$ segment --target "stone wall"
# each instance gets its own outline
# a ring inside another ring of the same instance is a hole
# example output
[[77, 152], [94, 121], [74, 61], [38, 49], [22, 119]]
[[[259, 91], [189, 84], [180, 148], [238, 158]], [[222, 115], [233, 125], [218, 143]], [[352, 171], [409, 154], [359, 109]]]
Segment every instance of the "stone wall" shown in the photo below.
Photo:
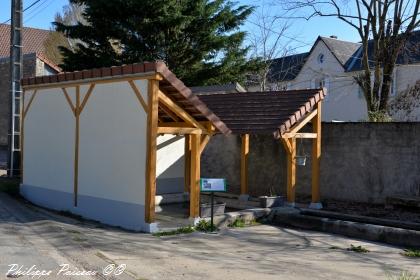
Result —
[[[326, 198], [363, 202], [384, 203], [386, 196], [398, 194], [420, 196], [420, 123], [323, 123], [322, 138], [321, 183], [321, 197]], [[251, 195], [286, 194], [286, 155], [281, 143], [270, 136], [250, 136], [249, 175], [249, 186]], [[217, 135], [213, 137], [202, 156], [202, 177], [223, 177], [227, 179], [229, 192], [239, 193], [240, 179], [240, 137], [236, 135], [228, 136]], [[306, 167], [297, 166], [297, 194], [310, 195], [311, 175], [311, 162], [309, 157]], [[303, 140], [303, 146], [298, 138], [298, 153], [306, 153], [310, 158], [311, 150], [311, 140]]]

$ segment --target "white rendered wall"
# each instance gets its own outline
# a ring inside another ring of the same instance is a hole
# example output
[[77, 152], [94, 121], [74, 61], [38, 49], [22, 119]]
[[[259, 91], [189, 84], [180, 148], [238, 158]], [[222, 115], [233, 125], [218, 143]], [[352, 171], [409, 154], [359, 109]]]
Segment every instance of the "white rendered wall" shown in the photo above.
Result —
[[[29, 109], [25, 119], [24, 136], [23, 184], [69, 193], [73, 193], [75, 126], [74, 116], [60, 88], [56, 89], [46, 89], [38, 91]], [[28, 105], [32, 92], [28, 91], [25, 95], [25, 104]]]
[[185, 138], [181, 136], [169, 135], [165, 135], [157, 137], [157, 175], [156, 173], [157, 181], [157, 192], [158, 194], [183, 192], [184, 186], [184, 148]]
[[[126, 81], [117, 83], [101, 84], [96, 86], [80, 118], [79, 189], [79, 195], [82, 195], [144, 205], [145, 200], [146, 137], [147, 133], [147, 116], [130, 86]], [[144, 83], [143, 90], [147, 89], [147, 81], [137, 82]]]

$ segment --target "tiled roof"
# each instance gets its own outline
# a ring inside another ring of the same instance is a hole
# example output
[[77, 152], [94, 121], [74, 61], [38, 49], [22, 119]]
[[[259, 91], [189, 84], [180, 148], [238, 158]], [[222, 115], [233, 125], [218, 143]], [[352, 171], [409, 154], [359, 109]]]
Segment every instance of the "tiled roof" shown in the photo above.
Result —
[[226, 125], [234, 134], [267, 134], [271, 133], [278, 138], [306, 115], [313, 110], [314, 106], [324, 98], [325, 94], [321, 89], [311, 89], [309, 90], [279, 91], [267, 92], [258, 92], [236, 93], [217, 95], [203, 95], [199, 97]]
[[191, 91], [197, 95], [210, 94], [222, 94], [238, 92], [246, 92], [245, 88], [238, 83], [236, 81], [235, 83], [218, 85], [204, 86], [190, 87]]
[[[44, 52], [44, 43], [48, 36], [51, 31], [39, 29], [24, 27], [22, 31], [23, 54], [34, 53], [40, 53]], [[0, 24], [0, 57], [10, 57], [10, 25], [6, 24]]]
[[304, 64], [309, 53], [303, 53], [299, 54], [285, 56], [280, 58], [274, 59], [271, 62], [270, 69], [267, 78], [270, 82], [277, 82], [288, 81], [292, 80], [297, 76]]
[[356, 43], [345, 41], [339, 40], [334, 38], [320, 37], [319, 37], [326, 45], [331, 52], [337, 59], [343, 67], [346, 67], [348, 61], [354, 56], [355, 56], [361, 45], [360, 43]]
[[[420, 63], [420, 30], [416, 30], [418, 31], [413, 32], [409, 38], [404, 49], [399, 53], [396, 63], [405, 65], [406, 64], [411, 64]], [[354, 71], [358, 71], [362, 69], [362, 53], [360, 50], [355, 56], [349, 59], [350, 60], [349, 67], [345, 70], [349, 72]], [[373, 45], [373, 41], [369, 41], [368, 46], [368, 54], [371, 66], [373, 64], [374, 54]]]
[[[231, 132], [221, 120], [211, 111], [208, 108], [188, 87], [171, 72], [163, 62], [146, 62], [127, 65], [102, 68], [70, 72], [65, 72], [54, 75], [26, 78], [22, 79], [22, 85], [24, 89], [30, 87], [41, 87], [50, 84], [54, 84], [58, 87], [57, 83], [70, 82], [78, 82], [82, 83], [85, 79], [93, 80], [120, 78], [126, 75], [135, 75], [159, 73], [163, 78], [159, 84], [160, 90], [191, 115], [195, 116], [198, 121], [211, 121], [216, 128], [222, 133], [227, 134]], [[171, 118], [163, 112], [159, 112], [162, 113], [162, 118], [170, 120]]]

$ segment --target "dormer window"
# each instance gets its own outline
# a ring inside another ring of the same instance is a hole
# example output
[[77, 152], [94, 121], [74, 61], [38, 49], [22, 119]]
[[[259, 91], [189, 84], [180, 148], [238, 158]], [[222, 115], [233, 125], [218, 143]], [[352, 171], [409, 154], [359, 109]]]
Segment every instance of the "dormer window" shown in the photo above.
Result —
[[321, 64], [324, 62], [324, 57], [325, 59], [324, 54], [320, 53], [322, 54], [319, 54], [318, 59], [318, 63]]

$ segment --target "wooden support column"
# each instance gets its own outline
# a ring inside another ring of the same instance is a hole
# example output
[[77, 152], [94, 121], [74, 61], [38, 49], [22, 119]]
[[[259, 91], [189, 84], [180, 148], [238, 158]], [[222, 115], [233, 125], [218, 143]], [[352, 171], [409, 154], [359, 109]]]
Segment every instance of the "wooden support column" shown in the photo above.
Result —
[[248, 186], [248, 165], [249, 145], [249, 134], [246, 134], [242, 135], [241, 156], [241, 187], [240, 194], [242, 195], [246, 195], [249, 193]]
[[290, 139], [286, 139], [284, 140], [289, 141], [290, 146], [289, 144], [290, 149], [288, 150], [287, 151], [287, 201], [290, 205], [294, 205], [295, 201], [296, 181], [296, 158], [295, 160], [296, 154], [296, 141], [295, 137]]
[[190, 181], [190, 218], [195, 218], [199, 217], [199, 213], [200, 191], [200, 143], [201, 135], [193, 134], [195, 135], [190, 135], [191, 139], [191, 158]]
[[317, 115], [312, 119], [313, 131], [318, 136], [313, 140], [312, 147], [312, 200], [311, 207], [316, 208], [322, 208], [322, 205], [320, 203], [320, 170], [321, 148], [321, 101], [317, 105]]
[[146, 168], [145, 179], [146, 183], [145, 198], [145, 219], [146, 223], [153, 223], [155, 220], [155, 205], [156, 183], [156, 168], [157, 146], [158, 115], [158, 104], [159, 82], [158, 80], [149, 80], [148, 85], [148, 101], [147, 124], [147, 135]]
[[190, 190], [190, 177], [191, 157], [191, 152], [190, 135], [185, 135], [184, 155], [184, 192], [189, 192]]

